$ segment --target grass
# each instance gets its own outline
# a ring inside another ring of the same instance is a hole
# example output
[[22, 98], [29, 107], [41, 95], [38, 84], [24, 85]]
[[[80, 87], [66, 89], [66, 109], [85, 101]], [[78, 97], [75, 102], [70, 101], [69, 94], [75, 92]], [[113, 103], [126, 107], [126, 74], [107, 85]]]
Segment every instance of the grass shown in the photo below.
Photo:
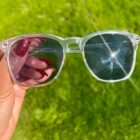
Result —
[[[18, 124], [15, 132], [11, 140], [88, 140], [140, 140], [140, 92], [135, 89], [135, 88], [129, 80], [113, 84], [99, 82], [92, 77], [85, 66], [83, 62], [81, 54], [67, 54], [65, 64], [61, 73], [56, 81], [46, 87], [36, 88], [28, 90], [23, 106]], [[41, 0], [37, 1], [35, 0], [4, 0], [0, 2], [0, 18], [1, 16], [0, 25], [1, 40], [6, 39], [10, 37], [27, 33], [32, 33], [36, 32], [43, 33], [49, 33], [64, 37], [75, 36], [84, 36], [97, 30], [95, 26], [100, 30], [114, 29], [128, 31], [140, 34], [140, 5], [139, 0], [132, 1], [130, 0], [124, 0], [120, 1], [116, 0], [111, 1], [109, 0], [85, 0], [46, 0], [48, 1]], [[138, 49], [137, 61], [135, 70], [131, 78], [132, 78], [135, 84], [139, 87], [140, 83], [140, 52]]]

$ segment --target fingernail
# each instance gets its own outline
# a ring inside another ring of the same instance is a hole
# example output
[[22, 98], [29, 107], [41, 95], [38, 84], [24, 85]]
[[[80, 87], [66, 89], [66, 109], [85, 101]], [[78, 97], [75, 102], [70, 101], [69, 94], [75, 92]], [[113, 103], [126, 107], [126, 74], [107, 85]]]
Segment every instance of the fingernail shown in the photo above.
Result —
[[15, 52], [18, 56], [23, 57], [26, 53], [28, 51], [31, 41], [30, 39], [26, 39], [19, 41], [16, 46], [14, 50], [15, 50]]
[[45, 74], [47, 77], [48, 75], [45, 71], [40, 69], [36, 69], [42, 76], [43, 78]]

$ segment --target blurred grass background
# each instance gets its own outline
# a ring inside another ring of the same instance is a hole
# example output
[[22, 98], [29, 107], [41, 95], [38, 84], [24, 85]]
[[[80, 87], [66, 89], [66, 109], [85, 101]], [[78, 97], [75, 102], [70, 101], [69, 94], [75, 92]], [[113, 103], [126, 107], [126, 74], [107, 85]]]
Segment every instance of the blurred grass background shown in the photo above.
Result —
[[[83, 62], [82, 55], [80, 54], [67, 54], [64, 67], [61, 73], [56, 81], [46, 87], [36, 88], [28, 90], [23, 106], [18, 124], [15, 132], [11, 140], [140, 140], [140, 92], [136, 90], [129, 80], [113, 84], [100, 82], [94, 79], [88, 71]], [[83, 36], [96, 31], [94, 24], [98, 27], [99, 30], [106, 30], [110, 29], [128, 31], [140, 34], [140, 0], [95, 0], [45, 0], [0, 0], [0, 39], [3, 40], [15, 36], [27, 33], [49, 33], [64, 37], [75, 36]], [[138, 87], [140, 86], [140, 50], [138, 50], [137, 61], [134, 73], [131, 78]]]

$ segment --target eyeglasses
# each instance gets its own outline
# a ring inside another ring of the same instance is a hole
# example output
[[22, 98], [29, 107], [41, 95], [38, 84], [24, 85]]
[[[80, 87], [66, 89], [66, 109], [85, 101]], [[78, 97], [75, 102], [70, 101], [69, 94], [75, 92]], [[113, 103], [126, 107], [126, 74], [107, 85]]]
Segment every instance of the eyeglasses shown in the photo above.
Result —
[[60, 37], [54, 35], [48, 34], [31, 34], [14, 37], [0, 43], [0, 46], [5, 54], [11, 76], [14, 82], [27, 87], [42, 86], [50, 83], [56, 79], [60, 73], [61, 70], [64, 63], [65, 55], [67, 53], [82, 53], [83, 59], [88, 69], [92, 75], [94, 77], [98, 80], [105, 82], [116, 82], [128, 79], [131, 75], [134, 69], [136, 58], [136, 52], [138, 44], [140, 41], [140, 36], [132, 33], [113, 30], [107, 31], [101, 31], [90, 34], [82, 38], [76, 37], [72, 37], [64, 39]]

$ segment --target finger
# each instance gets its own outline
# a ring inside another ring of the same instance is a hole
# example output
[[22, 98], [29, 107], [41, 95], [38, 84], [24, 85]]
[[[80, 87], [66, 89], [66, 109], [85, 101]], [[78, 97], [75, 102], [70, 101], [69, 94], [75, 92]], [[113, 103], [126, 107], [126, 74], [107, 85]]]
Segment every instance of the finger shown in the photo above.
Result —
[[26, 77], [32, 79], [39, 79], [43, 77], [43, 74], [35, 69], [34, 69], [30, 67], [24, 66], [20, 72], [19, 76], [20, 75], [23, 75], [21, 76]]
[[33, 38], [30, 45], [30, 48], [34, 47], [38, 47], [41, 43], [41, 40], [38, 38]]
[[46, 75], [45, 73], [41, 79], [32, 79], [26, 78], [26, 81], [24, 76], [24, 82], [23, 80], [22, 84], [27, 85], [36, 85], [40, 84], [44, 82], [47, 82], [48, 79], [52, 74], [55, 70], [54, 68], [50, 68], [50, 69], [45, 70]]
[[37, 83], [41, 83], [47, 81], [47, 80], [52, 74], [52, 73], [56, 71], [55, 68], [48, 68], [50, 69], [46, 69], [45, 72], [46, 74], [40, 79], [36, 80]]
[[15, 75], [17, 75], [24, 65], [27, 57], [29, 46], [31, 42], [29, 39], [25, 39], [20, 41], [15, 45], [17, 46], [10, 51], [13, 51], [9, 54], [10, 58], [10, 64], [12, 71], [14, 74]]
[[16, 44], [15, 51], [16, 55], [21, 56], [19, 57], [23, 57], [27, 52], [27, 51], [31, 51], [34, 47], [38, 47], [41, 43], [41, 40], [38, 38], [25, 38], [27, 39], [23, 39], [17, 42], [19, 43]]
[[29, 39], [23, 39], [25, 40], [21, 40], [16, 44], [18, 45], [14, 48], [15, 54], [19, 56], [20, 57], [24, 57], [28, 50], [30, 46], [31, 42], [31, 40]]
[[11, 54], [10, 55], [10, 61], [13, 71], [14, 74], [17, 75], [24, 65], [27, 57], [28, 56], [28, 52], [32, 50], [34, 46], [35, 47], [36, 47], [42, 42], [38, 39], [36, 38], [30, 39], [32, 38], [28, 38], [21, 40], [16, 44], [14, 45], [16, 45], [14, 49], [13, 49]]
[[47, 63], [44, 61], [42, 61], [37, 58], [30, 56], [28, 57], [27, 58], [25, 64], [30, 67], [37, 69], [43, 69], [47, 68]]
[[[5, 140], [9, 140], [13, 133], [13, 132], [15, 129], [20, 113], [23, 102], [24, 100], [25, 92], [24, 88], [23, 91], [18, 85], [14, 85], [14, 87], [13, 87], [15, 91], [15, 98], [13, 98], [14, 102], [14, 104], [13, 102], [14, 106], [11, 105], [11, 99], [10, 101], [6, 103], [8, 107], [7, 112], [9, 113], [10, 108], [11, 106], [11, 111], [12, 111], [9, 116], [9, 118], [7, 122], [9, 123], [9, 125], [8, 130], [6, 127], [6, 132], [7, 132], [4, 138], [2, 139]], [[6, 108], [5, 109], [6, 111]], [[7, 119], [7, 116], [6, 117]]]
[[25, 56], [22, 58], [20, 58], [14, 55], [15, 54], [10, 54], [10, 60], [9, 58], [10, 63], [10, 67], [12, 71], [15, 76], [18, 75], [18, 74], [21, 70], [25, 63], [27, 56]]
[[36, 85], [38, 83], [33, 79], [29, 79], [21, 83], [24, 85], [28, 85], [28, 86], [32, 85]]
[[12, 89], [12, 83], [13, 85], [12, 80], [13, 79], [11, 79], [7, 64], [5, 57], [3, 57], [0, 63], [0, 79], [1, 77], [0, 82], [0, 98], [3, 97], [7, 96], [8, 95], [10, 90]]
[[45, 72], [47, 73], [48, 79], [52, 74], [52, 73], [56, 71], [56, 69], [54, 68], [48, 68], [50, 69], [46, 69]]
[[50, 67], [54, 67], [52, 62], [49, 60], [45, 58], [38, 58], [39, 60], [44, 62]]

